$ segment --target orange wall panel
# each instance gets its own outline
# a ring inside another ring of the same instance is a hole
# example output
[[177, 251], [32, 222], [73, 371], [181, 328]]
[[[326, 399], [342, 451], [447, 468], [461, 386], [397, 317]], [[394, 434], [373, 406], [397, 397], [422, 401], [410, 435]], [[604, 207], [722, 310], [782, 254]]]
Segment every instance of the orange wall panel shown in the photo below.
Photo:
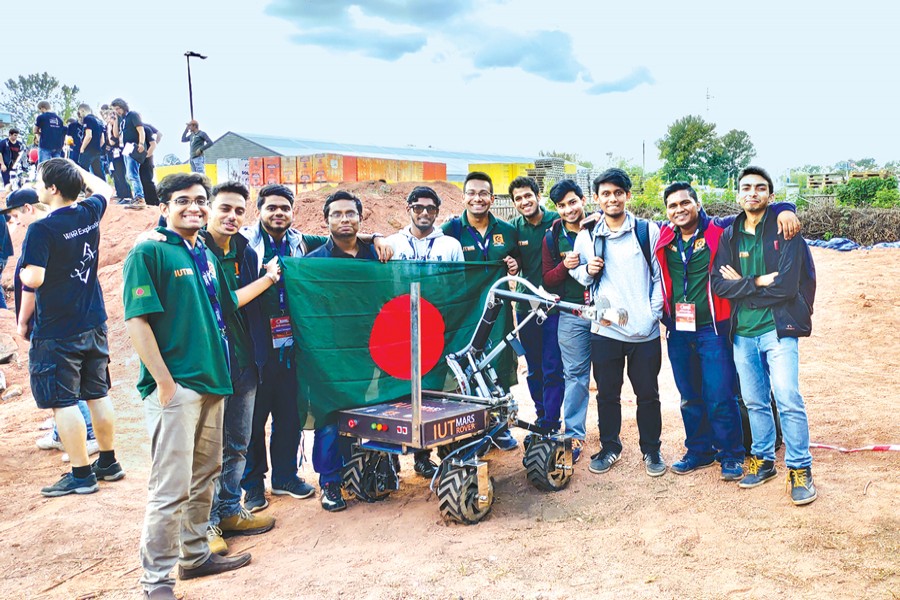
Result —
[[281, 157], [281, 183], [287, 185], [293, 185], [298, 182], [297, 175], [297, 157]]
[[267, 157], [263, 158], [265, 174], [264, 172], [265, 184], [277, 184], [281, 183], [281, 157]]
[[248, 166], [249, 182], [251, 187], [261, 187], [265, 184], [264, 165], [263, 158], [258, 157], [248, 159]]
[[314, 169], [312, 156], [307, 155], [298, 157], [297, 161], [298, 163], [298, 176], [297, 183], [301, 185], [308, 185], [313, 182]]
[[350, 182], [354, 182], [358, 181], [358, 158], [353, 156], [342, 156], [342, 171], [341, 175], [338, 179], [338, 181]]

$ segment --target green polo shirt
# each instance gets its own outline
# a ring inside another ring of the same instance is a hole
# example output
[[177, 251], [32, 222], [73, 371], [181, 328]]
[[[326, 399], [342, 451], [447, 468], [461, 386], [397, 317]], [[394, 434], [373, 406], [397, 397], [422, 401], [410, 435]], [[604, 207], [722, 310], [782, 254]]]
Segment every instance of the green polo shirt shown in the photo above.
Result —
[[[685, 270], [681, 255], [678, 249], [677, 239], [673, 241], [667, 246], [665, 256], [672, 283], [672, 294], [670, 300], [671, 314], [675, 315], [675, 304], [685, 302], [695, 305], [696, 327], [700, 327], [712, 324], [713, 320], [709, 304], [708, 293], [709, 270], [710, 264], [710, 252], [703, 237], [699, 237], [694, 240], [694, 250], [687, 267], [687, 295], [684, 294]], [[676, 231], [676, 236], [682, 235]]]
[[[519, 257], [518, 241], [518, 233], [515, 227], [504, 221], [497, 219], [493, 214], [489, 214], [489, 224], [484, 236], [469, 224], [466, 210], [460, 218], [461, 226], [459, 240], [461, 244], [465, 261], [478, 261], [489, 262], [501, 260], [507, 256]], [[443, 234], [453, 235], [453, 224], [451, 220], [442, 225]]]
[[[562, 300], [580, 305], [584, 303], [584, 292], [585, 288], [570, 275], [566, 277], [563, 287]], [[571, 239], [566, 235], [567, 231], [563, 225], [558, 241], [560, 257], [564, 258], [565, 254], [574, 251], [574, 243], [576, 236], [576, 232], [568, 232], [571, 237]]]
[[[201, 394], [230, 395], [232, 390], [228, 366], [215, 314], [195, 263], [183, 240], [173, 232], [161, 227], [156, 230], [166, 236], [166, 242], [147, 241], [139, 244], [131, 250], [125, 260], [123, 298], [126, 320], [142, 316], [147, 316], [162, 357], [174, 380], [186, 388]], [[223, 313], [227, 317], [237, 310], [237, 296], [220, 285], [226, 278], [219, 263], [208, 248], [206, 253]], [[156, 389], [156, 382], [142, 362], [137, 387], [143, 399]]]
[[[756, 235], [747, 232], [742, 228], [737, 231], [739, 258], [741, 272], [744, 277], [756, 277], [766, 274], [763, 245], [763, 234], [765, 219], [768, 215], [768, 210], [756, 228]], [[775, 330], [776, 326], [771, 310], [767, 308], [750, 308], [741, 303], [738, 308], [735, 335], [743, 337], [756, 337]]]
[[[534, 286], [540, 286], [542, 281], [542, 245], [545, 234], [555, 220], [560, 218], [558, 213], [541, 208], [542, 217], [538, 225], [533, 225], [519, 213], [511, 222], [518, 234], [518, 241], [521, 257], [522, 268], [521, 275]], [[525, 292], [524, 288], [520, 290], [521, 292]]]
[[[252, 343], [250, 338], [248, 325], [243, 311], [237, 310], [226, 317], [226, 325], [228, 330], [229, 342], [235, 354], [236, 367], [242, 369], [251, 365], [253, 361]], [[240, 264], [234, 244], [230, 244], [229, 252], [223, 255], [221, 250], [213, 242], [208, 246], [218, 260], [221, 266], [228, 291], [235, 292], [240, 288]]]

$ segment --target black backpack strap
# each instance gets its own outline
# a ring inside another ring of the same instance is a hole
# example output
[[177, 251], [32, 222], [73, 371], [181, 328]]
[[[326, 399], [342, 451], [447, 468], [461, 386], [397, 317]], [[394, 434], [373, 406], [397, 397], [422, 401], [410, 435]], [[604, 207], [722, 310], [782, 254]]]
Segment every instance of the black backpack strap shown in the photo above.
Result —
[[457, 216], [452, 218], [450, 222], [451, 226], [450, 236], [460, 242], [462, 226], [461, 223], [461, 218]]
[[640, 247], [645, 258], [646, 262], [652, 273], [652, 268], [649, 231], [649, 221], [640, 218], [636, 218], [635, 231]]
[[545, 235], [549, 250], [551, 251], [551, 256], [555, 267], [563, 260], [560, 258], [559, 239], [562, 229], [562, 223], [561, 219], [556, 219], [551, 225]]

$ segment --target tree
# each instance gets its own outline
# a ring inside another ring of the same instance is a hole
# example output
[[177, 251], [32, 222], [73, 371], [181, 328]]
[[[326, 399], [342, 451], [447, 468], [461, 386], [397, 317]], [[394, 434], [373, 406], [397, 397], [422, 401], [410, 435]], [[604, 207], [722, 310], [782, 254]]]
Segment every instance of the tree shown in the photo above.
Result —
[[660, 172], [666, 180], [706, 180], [709, 175], [709, 163], [710, 155], [715, 149], [716, 139], [715, 124], [706, 122], [701, 116], [689, 115], [677, 120], [669, 127], [665, 136], [655, 143], [660, 151], [659, 158], [665, 162]]
[[732, 129], [719, 139], [719, 162], [713, 167], [714, 173], [713, 178], [719, 188], [724, 186], [730, 177], [736, 178], [738, 173], [750, 164], [751, 159], [756, 156], [756, 150], [746, 131]]
[[23, 131], [30, 131], [38, 114], [37, 103], [43, 100], [49, 101], [56, 112], [65, 120], [74, 115], [75, 110], [81, 102], [76, 98], [80, 91], [77, 85], [60, 85], [59, 80], [45, 72], [40, 74], [19, 75], [17, 79], [8, 79], [5, 83], [6, 89], [0, 98], [0, 107], [12, 115], [14, 125]]

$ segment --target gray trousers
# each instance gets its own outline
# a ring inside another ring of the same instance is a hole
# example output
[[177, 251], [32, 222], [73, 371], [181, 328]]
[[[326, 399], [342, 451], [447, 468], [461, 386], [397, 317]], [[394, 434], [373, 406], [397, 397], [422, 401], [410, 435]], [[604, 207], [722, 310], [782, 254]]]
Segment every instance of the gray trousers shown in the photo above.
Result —
[[140, 554], [143, 571], [141, 583], [147, 592], [159, 587], [173, 587], [175, 582], [171, 574], [177, 563], [186, 568], [196, 568], [205, 562], [210, 554], [206, 533], [214, 492], [214, 482], [221, 469], [222, 455], [223, 397], [199, 394], [178, 384], [175, 395], [164, 408], [160, 405], [156, 391], [144, 400], [146, 423], [151, 441], [151, 468], [148, 485], [148, 500], [141, 540]]

